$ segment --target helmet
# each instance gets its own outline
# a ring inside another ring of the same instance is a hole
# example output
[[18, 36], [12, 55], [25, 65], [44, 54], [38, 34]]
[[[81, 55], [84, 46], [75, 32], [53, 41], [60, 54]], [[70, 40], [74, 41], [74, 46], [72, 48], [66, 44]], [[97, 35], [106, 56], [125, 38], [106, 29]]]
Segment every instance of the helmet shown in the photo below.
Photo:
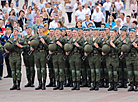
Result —
[[84, 50], [86, 53], [90, 53], [94, 50], [93, 49], [92, 45], [88, 44], [86, 45], [85, 45]]
[[39, 44], [39, 40], [32, 40], [30, 46], [34, 48], [35, 50], [37, 48]]
[[109, 53], [111, 49], [109, 45], [108, 44], [104, 44], [102, 47], [102, 52], [105, 53]]
[[8, 42], [4, 45], [4, 48], [9, 51], [13, 51], [14, 49], [14, 44], [12, 44]]
[[73, 47], [73, 45], [68, 43], [67, 42], [64, 46], [64, 48], [65, 52], [69, 52], [72, 51]]
[[57, 50], [57, 46], [54, 42], [53, 44], [49, 44], [48, 49], [53, 52], [54, 51], [56, 51]]
[[121, 51], [125, 53], [128, 53], [130, 50], [130, 46], [127, 44], [123, 44], [121, 47]]

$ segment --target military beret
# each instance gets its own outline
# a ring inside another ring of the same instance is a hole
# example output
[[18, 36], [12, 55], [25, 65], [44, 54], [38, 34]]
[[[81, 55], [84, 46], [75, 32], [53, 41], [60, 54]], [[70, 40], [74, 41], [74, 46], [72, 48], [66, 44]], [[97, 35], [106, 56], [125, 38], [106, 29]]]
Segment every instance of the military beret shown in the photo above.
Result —
[[66, 28], [66, 30], [72, 30], [72, 28]]
[[90, 27], [94, 27], [95, 29], [95, 25], [90, 25]]
[[31, 26], [27, 26], [26, 29], [31, 28], [33, 27]]
[[66, 32], [66, 28], [62, 28], [61, 30], [65, 30]]
[[78, 29], [76, 28], [72, 29], [78, 31]]
[[61, 28], [57, 27], [56, 29], [55, 27], [55, 30], [59, 30], [62, 31]]
[[100, 28], [99, 31], [106, 31], [106, 29], [104, 28]]
[[94, 28], [93, 31], [99, 30], [98, 29], [98, 28]]
[[39, 29], [39, 27], [43, 27], [44, 29], [44, 25], [43, 24], [39, 24], [38, 27]]
[[84, 31], [90, 31], [90, 28], [85, 28]]
[[79, 27], [78, 30], [81, 30], [79, 29], [83, 30], [83, 27]]
[[5, 28], [8, 29], [12, 30], [12, 27], [8, 26]]
[[19, 32], [20, 31], [16, 28], [12, 29], [15, 30]]
[[110, 26], [106, 26], [105, 28], [109, 28], [110, 30]]
[[115, 27], [113, 28], [119, 30], [119, 27]]
[[128, 30], [131, 31], [136, 32], [136, 30], [132, 28]]
[[123, 28], [123, 27], [119, 30], [124, 31], [126, 32], [127, 30], [127, 28]]
[[49, 30], [56, 30], [54, 28], [50, 28]]
[[114, 29], [110, 29], [110, 31], [112, 31], [116, 32], [116, 30]]
[[128, 28], [128, 26], [127, 25], [123, 25], [122, 28]]

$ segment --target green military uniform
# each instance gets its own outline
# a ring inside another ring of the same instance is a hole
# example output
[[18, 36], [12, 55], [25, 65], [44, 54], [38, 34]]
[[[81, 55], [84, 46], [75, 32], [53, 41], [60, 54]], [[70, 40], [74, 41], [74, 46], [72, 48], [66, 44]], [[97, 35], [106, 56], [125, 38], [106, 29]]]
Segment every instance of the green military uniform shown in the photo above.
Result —
[[[25, 84], [25, 87], [31, 87], [29, 86], [34, 87], [33, 83], [34, 84], [35, 71], [34, 66], [34, 55], [33, 54], [29, 55], [28, 53], [30, 49], [30, 47], [28, 47], [28, 48], [24, 50], [23, 55], [24, 65], [25, 63], [26, 69], [26, 74], [28, 82], [26, 86]], [[33, 39], [33, 35], [32, 35], [28, 37], [27, 35], [23, 37], [23, 39], [28, 45], [28, 41], [31, 41]]]
[[[45, 90], [45, 86], [47, 75], [46, 63], [48, 63], [47, 59], [46, 58], [48, 51], [47, 53], [48, 49], [48, 45], [50, 41], [48, 36], [43, 36], [45, 35], [41, 36], [36, 35], [36, 36], [33, 37], [37, 40], [34, 40], [40, 43], [39, 44], [37, 48], [35, 49], [34, 56], [36, 66], [37, 72], [37, 76], [39, 83], [39, 85], [36, 89], [36, 90], [40, 89]], [[44, 45], [40, 40], [42, 37], [45, 41]], [[42, 82], [42, 77], [43, 79], [43, 85]]]

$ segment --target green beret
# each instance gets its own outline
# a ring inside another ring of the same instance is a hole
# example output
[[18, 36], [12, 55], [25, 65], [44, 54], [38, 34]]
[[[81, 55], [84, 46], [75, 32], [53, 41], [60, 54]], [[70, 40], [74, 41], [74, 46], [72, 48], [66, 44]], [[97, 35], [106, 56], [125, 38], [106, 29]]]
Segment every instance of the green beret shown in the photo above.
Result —
[[38, 27], [39, 29], [39, 27], [43, 27], [44, 29], [44, 25], [43, 24], [39, 24]]
[[16, 28], [12, 29], [15, 30], [19, 32], [20, 31]]

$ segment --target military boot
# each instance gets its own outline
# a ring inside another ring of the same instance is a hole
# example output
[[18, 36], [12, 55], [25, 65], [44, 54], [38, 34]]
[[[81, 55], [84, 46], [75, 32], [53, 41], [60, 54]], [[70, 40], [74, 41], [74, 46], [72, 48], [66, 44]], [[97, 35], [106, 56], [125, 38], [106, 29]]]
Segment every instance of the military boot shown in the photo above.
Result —
[[77, 81], [77, 85], [76, 90], [80, 90], [80, 83], [81, 82]]
[[52, 87], [53, 85], [53, 81], [51, 77], [50, 79], [50, 83], [47, 85], [45, 86], [48, 87]]
[[104, 79], [102, 79], [101, 78], [99, 87], [104, 87]]
[[65, 82], [61, 81], [60, 84], [59, 90], [63, 90], [64, 88], [63, 87], [63, 83]]
[[128, 80], [124, 81], [124, 88], [127, 88], [127, 81]]
[[124, 84], [123, 80], [121, 80], [119, 85], [118, 88], [124, 88]]
[[42, 80], [39, 80], [39, 85], [36, 89], [35, 87], [35, 90], [39, 90], [42, 89]]
[[135, 87], [134, 91], [136, 91], [137, 93], [138, 89], [138, 85], [135, 85]]
[[117, 87], [117, 83], [115, 81], [114, 83], [114, 91], [118, 91]]
[[28, 80], [28, 83], [23, 87], [31, 87], [31, 80]]
[[74, 85], [72, 89], [70, 90], [75, 90], [77, 86], [77, 85], [76, 81], [72, 82], [74, 83]]
[[66, 85], [67, 84], [66, 80], [66, 76], [65, 79], [63, 83], [63, 85]]
[[87, 87], [88, 86], [87, 83], [87, 79], [83, 79], [82, 81], [82, 85], [79, 87]]
[[89, 78], [88, 83], [88, 87], [91, 87], [91, 78]]
[[17, 88], [17, 90], [21, 90], [20, 87], [20, 82], [22, 81], [18, 81]]
[[107, 88], [109, 87], [109, 80], [106, 80], [105, 85], [104, 87]]
[[69, 77], [68, 82], [69, 83], [65, 83], [67, 84], [63, 86], [65, 87], [70, 87], [70, 81], [71, 81]]
[[55, 79], [54, 77], [53, 81], [53, 85], [51, 86], [56, 87], [56, 86], [55, 82], [56, 84]]
[[46, 80], [43, 80], [42, 86], [42, 90], [45, 90], [46, 89], [45, 84], [46, 84]]
[[34, 78], [33, 76], [31, 83], [31, 87], [35, 87], [34, 84]]
[[94, 86], [90, 88], [90, 92], [92, 90], [95, 90], [96, 83], [94, 81], [93, 85]]
[[57, 81], [57, 86], [54, 88], [52, 89], [55, 90], [59, 89], [60, 85], [60, 83], [61, 82]]
[[13, 85], [11, 89], [10, 87], [10, 90], [14, 90], [17, 89], [16, 81], [13, 81]]
[[97, 82], [95, 87], [95, 91], [98, 91], [99, 89], [99, 83]]
[[70, 81], [70, 87], [73, 87], [73, 82], [71, 78]]
[[128, 91], [134, 91], [134, 84], [132, 83], [130, 83], [130, 89], [129, 87]]
[[107, 90], [110, 91], [114, 90], [114, 87], [113, 83], [114, 82], [110, 83], [110, 88]]

